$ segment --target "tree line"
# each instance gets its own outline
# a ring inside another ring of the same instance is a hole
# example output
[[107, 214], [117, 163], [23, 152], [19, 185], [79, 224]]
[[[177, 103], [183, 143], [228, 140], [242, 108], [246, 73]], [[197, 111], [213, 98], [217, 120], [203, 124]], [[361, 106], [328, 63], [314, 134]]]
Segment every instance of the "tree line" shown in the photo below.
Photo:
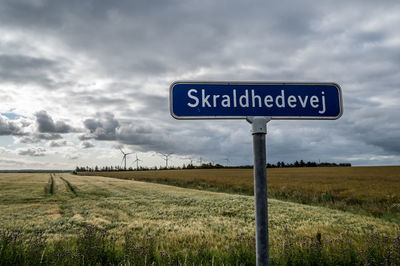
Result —
[[[74, 172], [94, 172], [127, 171], [137, 171], [160, 170], [169, 170], [192, 169], [208, 169], [231, 168], [244, 168], [248, 169], [253, 168], [253, 165], [229, 166], [218, 164], [208, 163], [204, 163], [200, 165], [187, 164], [183, 164], [183, 166], [179, 166], [159, 167], [156, 166], [152, 167], [140, 167], [137, 169], [132, 167], [126, 168], [119, 166], [104, 166], [100, 167], [96, 165], [97, 166], [92, 167], [86, 166], [83, 167], [79, 166], [76, 167]], [[303, 167], [351, 167], [351, 163], [344, 163], [314, 162], [310, 161], [306, 162], [302, 160], [290, 163], [282, 161], [278, 161], [277, 163], [267, 163], [266, 168], [280, 168]]]
[[282, 161], [279, 161], [275, 164], [267, 164], [267, 168], [281, 168], [300, 167], [351, 167], [351, 163], [339, 163], [319, 162], [310, 162], [312, 161], [305, 162], [302, 160], [298, 161], [296, 160], [295, 162], [291, 163], [286, 163]]

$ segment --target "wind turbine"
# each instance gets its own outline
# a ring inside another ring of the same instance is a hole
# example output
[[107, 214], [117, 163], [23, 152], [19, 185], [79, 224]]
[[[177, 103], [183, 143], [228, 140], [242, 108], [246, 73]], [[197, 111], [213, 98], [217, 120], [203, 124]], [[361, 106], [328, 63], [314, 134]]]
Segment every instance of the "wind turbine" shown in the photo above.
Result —
[[143, 160], [138, 159], [137, 153], [136, 155], [136, 160], [133, 162], [136, 162], [137, 170], [139, 170], [138, 162]]
[[227, 162], [227, 166], [229, 166], [230, 161], [229, 158], [226, 158], [223, 160]]
[[122, 151], [123, 157], [121, 163], [121, 165], [123, 161], [124, 163], [124, 170], [126, 170], [126, 159], [127, 155], [131, 154], [133, 153], [126, 153], [120, 148], [121, 153]]
[[173, 155], [171, 154], [173, 153], [169, 153], [165, 154], [159, 153], [164, 157], [166, 158], [162, 158], [166, 161], [166, 169], [168, 169], [168, 164], [169, 156]]
[[193, 165], [193, 158], [189, 156], [185, 156], [184, 155], [183, 160], [188, 160], [190, 163], [187, 165]]

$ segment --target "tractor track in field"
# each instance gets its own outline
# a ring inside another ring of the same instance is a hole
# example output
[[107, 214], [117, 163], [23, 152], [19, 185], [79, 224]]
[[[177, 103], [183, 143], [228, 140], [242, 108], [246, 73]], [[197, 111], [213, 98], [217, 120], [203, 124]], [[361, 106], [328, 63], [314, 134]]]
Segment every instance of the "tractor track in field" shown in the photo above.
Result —
[[50, 174], [50, 176], [48, 182], [45, 187], [45, 193], [49, 195], [54, 195], [56, 191], [56, 187], [55, 180], [53, 174]]
[[65, 184], [68, 189], [74, 196], [78, 196], [77, 193], [76, 188], [73, 186], [72, 185], [69, 181], [64, 178], [65, 177], [60, 176], [60, 178]]

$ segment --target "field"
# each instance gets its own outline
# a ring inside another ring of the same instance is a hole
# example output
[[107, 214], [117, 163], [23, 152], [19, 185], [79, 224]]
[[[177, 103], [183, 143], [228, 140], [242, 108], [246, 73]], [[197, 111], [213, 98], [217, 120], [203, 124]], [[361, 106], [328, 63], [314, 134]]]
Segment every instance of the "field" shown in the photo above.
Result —
[[[252, 196], [190, 189], [145, 182], [95, 176], [80, 176], [68, 174], [0, 174], [0, 264], [129, 264], [141, 265], [153, 263], [157, 265], [240, 265], [253, 265], [255, 261], [254, 236], [254, 202]], [[400, 238], [398, 225], [387, 220], [318, 206], [312, 206], [269, 199], [269, 226], [272, 264], [339, 264], [377, 262], [400, 263]], [[173, 171], [162, 171], [169, 174]]]
[[[335, 167], [313, 168], [273, 168], [267, 170], [268, 180], [268, 196], [274, 198], [308, 204], [318, 205], [380, 217], [400, 223], [400, 165], [390, 167]], [[243, 194], [248, 195], [253, 195], [253, 173], [251, 169], [194, 169], [190, 170], [144, 171], [108, 172], [84, 173], [96, 175], [169, 184], [184, 187]]]

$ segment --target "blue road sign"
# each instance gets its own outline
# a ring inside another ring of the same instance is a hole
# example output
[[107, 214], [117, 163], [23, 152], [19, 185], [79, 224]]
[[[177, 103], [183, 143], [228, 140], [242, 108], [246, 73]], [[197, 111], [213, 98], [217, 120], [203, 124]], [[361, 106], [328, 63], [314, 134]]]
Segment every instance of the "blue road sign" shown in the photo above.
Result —
[[172, 116], [177, 119], [236, 119], [245, 118], [249, 116], [265, 116], [274, 119], [338, 119], [343, 113], [341, 89], [339, 85], [334, 83], [262, 83], [240, 82], [174, 82], [170, 88], [170, 111]]

